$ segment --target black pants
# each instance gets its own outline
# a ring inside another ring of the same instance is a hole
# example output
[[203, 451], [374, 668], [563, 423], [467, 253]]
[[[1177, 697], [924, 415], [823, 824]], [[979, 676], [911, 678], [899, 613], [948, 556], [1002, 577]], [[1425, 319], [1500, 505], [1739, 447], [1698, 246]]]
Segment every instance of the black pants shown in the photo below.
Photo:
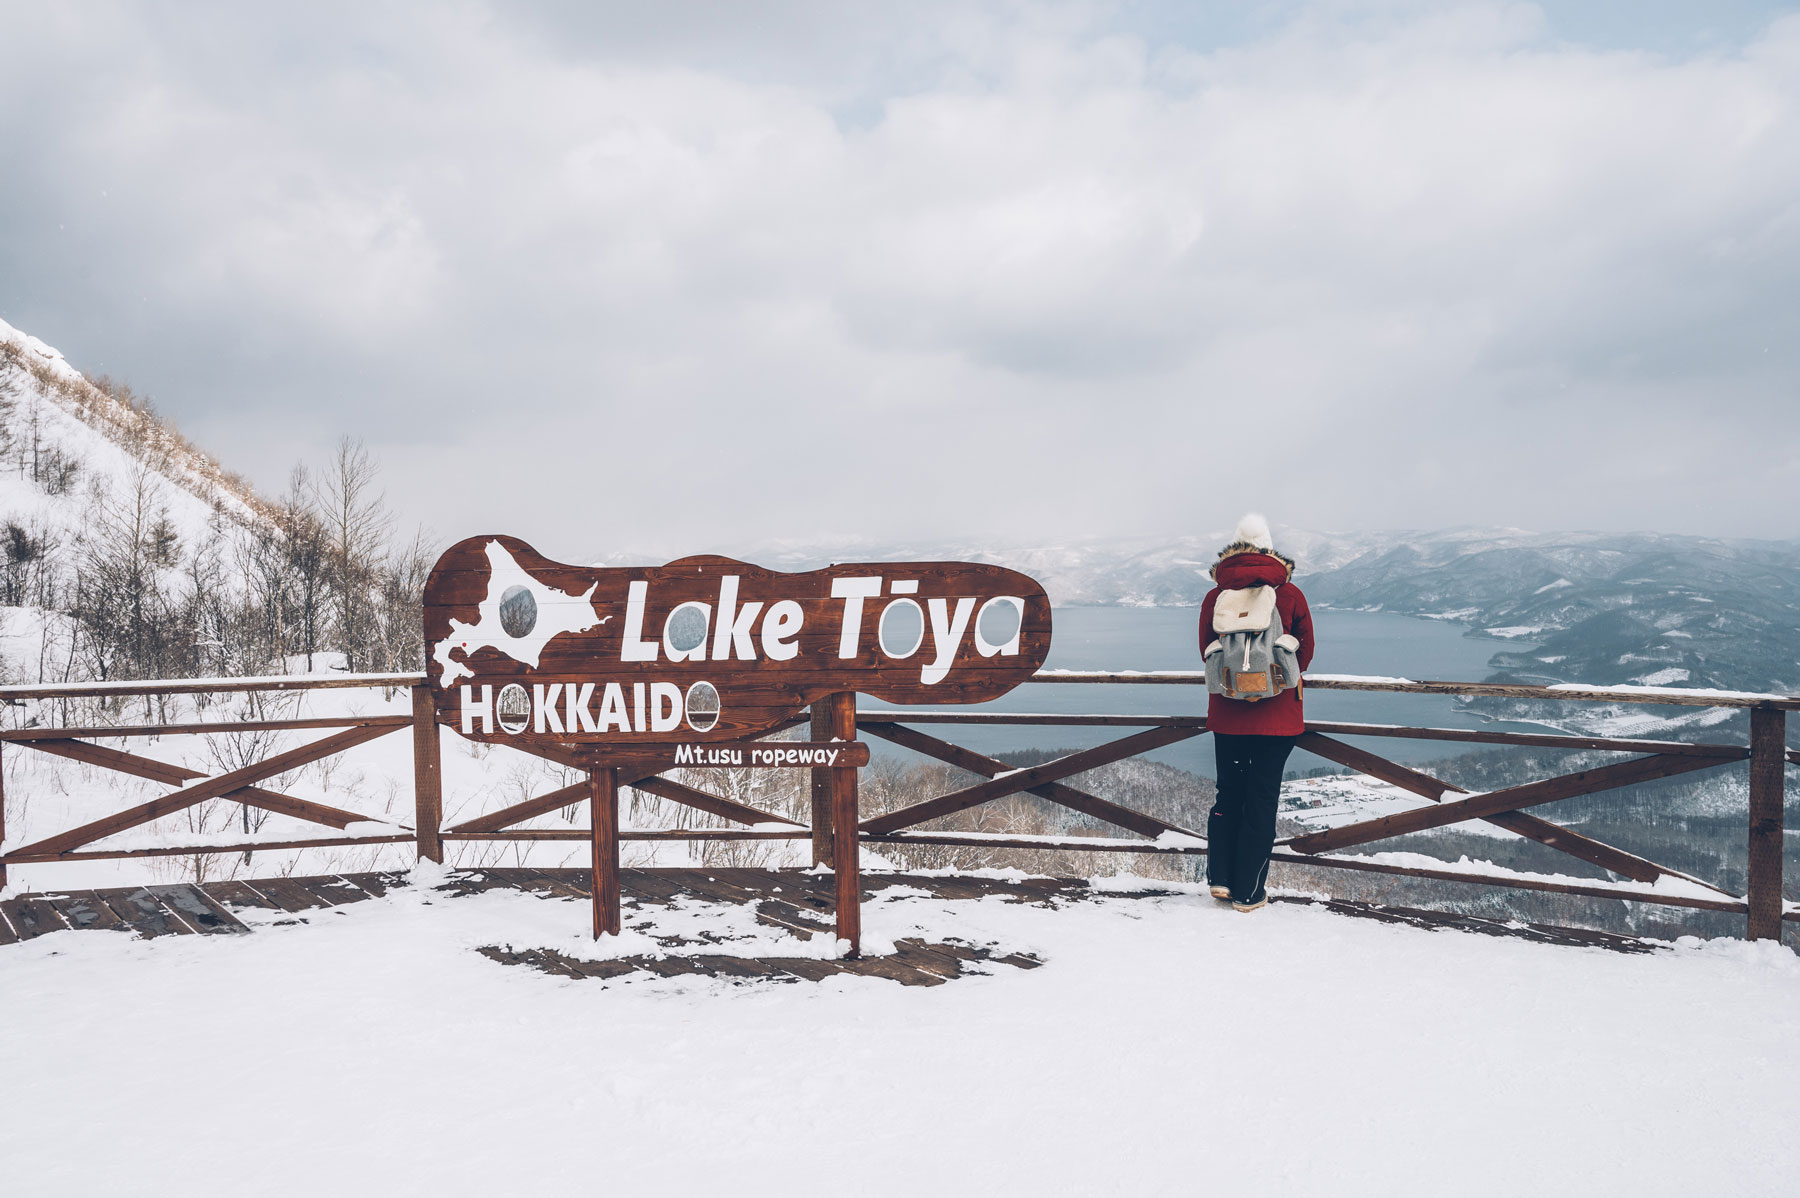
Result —
[[1217, 797], [1208, 821], [1208, 884], [1229, 886], [1234, 902], [1256, 902], [1263, 898], [1270, 856], [1275, 836], [1278, 800], [1285, 764], [1298, 738], [1293, 736], [1231, 735], [1214, 733], [1217, 768]]

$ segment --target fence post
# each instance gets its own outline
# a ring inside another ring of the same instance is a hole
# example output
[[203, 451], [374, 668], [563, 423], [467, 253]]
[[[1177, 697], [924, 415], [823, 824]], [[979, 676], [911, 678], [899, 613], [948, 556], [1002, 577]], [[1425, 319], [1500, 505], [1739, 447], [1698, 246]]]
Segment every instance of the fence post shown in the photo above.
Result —
[[[812, 866], [830, 865], [833, 860], [832, 839], [833, 827], [831, 770], [826, 767], [815, 767], [810, 770], [811, 798]], [[817, 744], [829, 741], [832, 736], [832, 698], [828, 696], [811, 704], [810, 739]]]
[[427, 683], [412, 688], [414, 759], [415, 819], [418, 857], [442, 863], [444, 857], [441, 837], [442, 791], [440, 745], [434, 698]]
[[1747, 906], [1747, 938], [1781, 940], [1783, 905], [1784, 791], [1786, 755], [1785, 711], [1769, 708], [1752, 708], [1751, 713]]
[[[834, 872], [836, 938], [849, 943], [848, 957], [860, 957], [860, 854], [858, 772], [857, 767], [834, 767], [828, 769], [832, 826], [831, 859]], [[826, 701], [828, 716], [826, 739], [854, 740], [856, 736], [855, 693], [844, 692], [831, 695]]]
[[593, 913], [594, 938], [598, 940], [603, 934], [618, 935], [622, 927], [621, 908], [618, 811], [619, 771], [617, 767], [590, 767], [588, 771], [592, 857], [592, 873], [590, 891]]

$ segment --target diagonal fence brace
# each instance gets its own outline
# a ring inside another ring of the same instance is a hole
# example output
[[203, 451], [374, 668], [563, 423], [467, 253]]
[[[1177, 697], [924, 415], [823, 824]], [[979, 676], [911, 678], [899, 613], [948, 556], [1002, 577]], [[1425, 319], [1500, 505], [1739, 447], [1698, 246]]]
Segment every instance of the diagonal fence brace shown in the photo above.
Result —
[[1207, 729], [1187, 727], [1158, 727], [1091, 748], [1072, 753], [1034, 767], [1012, 770], [982, 783], [867, 820], [860, 825], [862, 833], [874, 835], [885, 834], [974, 807], [997, 798], [1024, 791], [1164, 746], [1203, 735]]
[[[74, 739], [44, 739], [22, 742], [37, 750], [118, 772], [175, 786], [207, 776], [204, 772], [127, 752]], [[354, 822], [382, 822], [361, 814], [250, 785], [221, 797], [265, 810], [341, 829]]]
[[255, 782], [344, 751], [381, 736], [396, 732], [398, 725], [383, 725], [350, 729], [266, 759], [265, 761], [191, 784], [169, 794], [18, 849], [15, 854], [62, 854], [96, 840], [148, 822], [207, 800], [226, 796]]
[[1296, 852], [1312, 854], [1514, 811], [1518, 809], [1729, 764], [1725, 759], [1655, 755], [1621, 763], [1477, 795], [1432, 807], [1424, 807], [1296, 837], [1281, 843]]
[[[1652, 884], [1659, 876], [1669, 876], [1704, 886], [1733, 899], [1737, 897], [1701, 879], [1676, 871], [1520, 810], [1481, 817], [1484, 821], [1635, 881]], [[1437, 803], [1445, 791], [1468, 793], [1452, 785], [1336, 739], [1309, 731], [1301, 737], [1298, 747], [1343, 764]]]
[[[1054, 782], [1031, 788], [1028, 792], [1089, 816], [1153, 839], [1168, 831], [1204, 841], [1204, 837], [1178, 826], [1060, 783]], [[859, 725], [859, 730], [976, 774], [991, 778], [1007, 772], [1011, 767], [1003, 762], [897, 723], [865, 722]]]
[[[622, 771], [620, 784], [748, 825], [776, 823], [805, 827], [797, 821], [663, 778], [653, 771], [634, 774]], [[461, 833], [486, 833], [500, 830], [587, 797], [587, 783], [583, 781], [456, 825], [446, 831]], [[538, 743], [516, 745], [518, 749], [572, 768], [586, 768], [587, 758], [571, 747]]]

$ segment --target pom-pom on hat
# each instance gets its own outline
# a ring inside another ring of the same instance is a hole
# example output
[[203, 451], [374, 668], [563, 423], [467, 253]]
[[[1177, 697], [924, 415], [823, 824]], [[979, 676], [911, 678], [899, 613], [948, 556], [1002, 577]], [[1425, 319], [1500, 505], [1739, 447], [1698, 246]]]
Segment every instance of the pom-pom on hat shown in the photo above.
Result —
[[1249, 545], [1264, 551], [1273, 550], [1273, 543], [1266, 517], [1258, 513], [1248, 513], [1239, 521], [1234, 537], [1234, 543]]

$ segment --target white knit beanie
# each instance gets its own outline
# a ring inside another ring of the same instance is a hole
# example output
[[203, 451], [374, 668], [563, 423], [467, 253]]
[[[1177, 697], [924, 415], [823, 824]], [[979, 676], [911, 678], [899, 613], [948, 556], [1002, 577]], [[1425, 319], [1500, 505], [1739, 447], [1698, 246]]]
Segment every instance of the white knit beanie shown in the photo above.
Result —
[[1265, 551], [1273, 551], [1273, 543], [1268, 524], [1264, 516], [1257, 513], [1248, 513], [1239, 521], [1234, 537], [1234, 542], [1254, 546]]

